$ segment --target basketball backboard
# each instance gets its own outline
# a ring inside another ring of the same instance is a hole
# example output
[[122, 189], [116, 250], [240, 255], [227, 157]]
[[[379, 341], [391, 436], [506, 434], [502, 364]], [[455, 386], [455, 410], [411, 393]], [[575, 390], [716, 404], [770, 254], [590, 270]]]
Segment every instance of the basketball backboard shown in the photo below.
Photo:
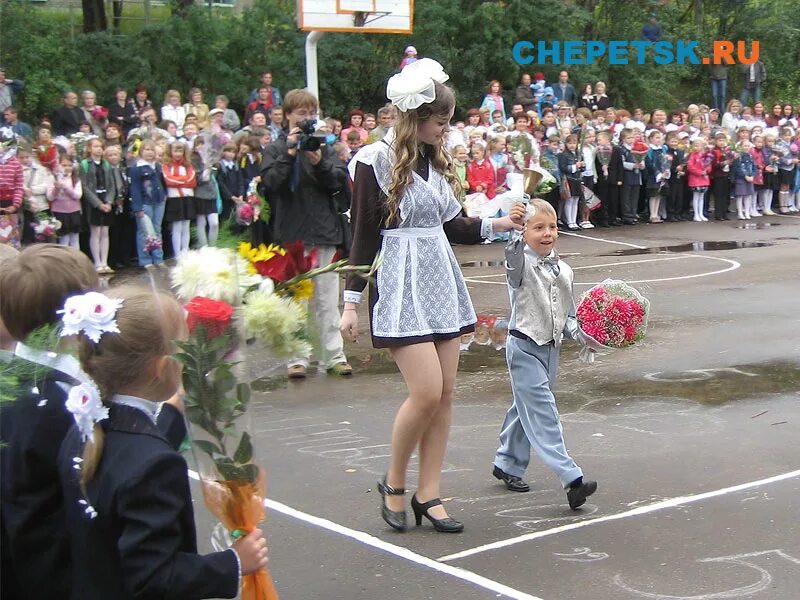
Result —
[[308, 31], [357, 32], [366, 33], [412, 33], [413, 25], [413, 0], [297, 0], [297, 12], [298, 26], [301, 30]]

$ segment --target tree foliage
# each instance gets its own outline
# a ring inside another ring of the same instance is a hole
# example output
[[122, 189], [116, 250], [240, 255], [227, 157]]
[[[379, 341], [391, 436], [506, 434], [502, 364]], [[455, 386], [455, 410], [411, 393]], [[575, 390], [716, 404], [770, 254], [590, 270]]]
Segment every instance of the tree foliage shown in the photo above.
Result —
[[[481, 102], [489, 79], [499, 79], [511, 95], [522, 71], [541, 71], [554, 82], [561, 65], [521, 66], [513, 62], [512, 47], [517, 40], [636, 40], [651, 14], [659, 20], [665, 40], [701, 40], [701, 52], [709, 51], [712, 39], [759, 40], [768, 75], [765, 96], [768, 101], [800, 102], [800, 15], [795, 0], [557, 0], [487, 2], [480, 0], [438, 0], [415, 3], [414, 32], [411, 36], [337, 33], [326, 34], [319, 43], [320, 95], [324, 114], [343, 115], [355, 105], [372, 111], [385, 103], [385, 80], [397, 70], [405, 45], [414, 44], [423, 55], [443, 62], [459, 98], [458, 115]], [[96, 89], [100, 102], [109, 102], [117, 85], [130, 89], [137, 83], [146, 82], [157, 105], [170, 87], [186, 92], [190, 86], [200, 86], [209, 102], [213, 94], [225, 93], [240, 111], [261, 70], [271, 69], [276, 84], [284, 91], [305, 85], [304, 34], [295, 27], [296, 0], [258, 0], [239, 17], [176, 0], [171, 4], [177, 16], [124, 37], [101, 32], [73, 36], [59, 14], [23, 3], [0, 0], [0, 36], [7, 74], [27, 81], [22, 103], [28, 121], [53, 109], [65, 87]], [[585, 82], [606, 81], [612, 99], [617, 106], [670, 107], [709, 101], [708, 68], [701, 65], [610, 65], [603, 59], [598, 64], [569, 66], [571, 81], [578, 87]], [[740, 89], [738, 68], [730, 67], [729, 97]]]

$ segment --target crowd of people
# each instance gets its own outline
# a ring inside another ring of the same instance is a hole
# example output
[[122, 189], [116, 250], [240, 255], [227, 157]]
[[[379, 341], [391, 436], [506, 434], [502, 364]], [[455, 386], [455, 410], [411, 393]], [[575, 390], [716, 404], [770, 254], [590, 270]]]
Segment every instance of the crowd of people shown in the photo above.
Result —
[[[215, 244], [221, 221], [239, 221], [239, 229], [250, 226], [258, 242], [275, 239], [276, 208], [260, 181], [267, 146], [289, 133], [281, 94], [268, 71], [246, 101], [243, 122], [224, 95], [215, 96], [212, 109], [199, 88], [191, 88], [184, 103], [178, 90], [168, 90], [160, 107], [154, 104], [145, 85], [137, 85], [132, 95], [120, 88], [106, 107], [99, 104], [93, 91], [65, 92], [60, 108], [33, 126], [23, 121], [12, 101], [25, 82], [5, 79], [0, 94], [6, 146], [14, 139], [19, 167], [3, 164], [0, 180], [0, 210], [3, 214], [2, 242], [17, 245], [53, 240], [85, 249], [102, 275], [132, 264], [149, 268], [188, 250], [193, 234], [197, 245]], [[557, 184], [546, 196], [558, 212], [560, 226], [569, 230], [662, 221], [729, 219], [729, 209], [742, 219], [798, 211], [800, 190], [798, 110], [790, 104], [774, 103], [769, 111], [760, 100], [749, 106], [734, 98], [723, 112], [699, 103], [669, 110], [614, 107], [602, 81], [575, 89], [564, 71], [549, 85], [542, 73], [523, 74], [512, 94], [504, 93], [500, 81], [491, 81], [481, 105], [466, 109], [466, 119], [452, 123], [446, 146], [455, 165], [463, 191], [460, 198], [470, 214], [480, 215], [494, 207], [490, 200], [512, 188], [507, 175], [537, 164], [551, 173]], [[314, 134], [331, 147], [336, 158], [346, 164], [362, 146], [382, 139], [398, 117], [395, 107], [388, 103], [372, 113], [354, 107], [344, 119], [314, 117]], [[274, 223], [255, 223], [247, 204], [257, 194], [265, 195]], [[416, 61], [416, 49], [408, 47], [403, 63]], [[343, 196], [348, 197], [350, 184], [342, 181]], [[347, 200], [337, 208], [347, 212]], [[10, 172], [21, 168], [21, 177]]]

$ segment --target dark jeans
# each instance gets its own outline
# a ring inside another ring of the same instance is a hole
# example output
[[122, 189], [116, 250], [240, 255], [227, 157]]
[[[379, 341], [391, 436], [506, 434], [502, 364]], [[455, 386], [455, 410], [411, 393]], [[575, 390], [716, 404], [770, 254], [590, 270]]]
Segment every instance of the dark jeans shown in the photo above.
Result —
[[730, 201], [730, 193], [731, 187], [729, 178], [725, 176], [723, 177], [717, 177], [713, 178], [711, 191], [712, 191], [715, 203], [715, 219], [721, 219], [726, 217]]
[[685, 212], [686, 208], [684, 206], [684, 185], [682, 177], [681, 179], [671, 179], [669, 183], [669, 188], [667, 198], [667, 212], [668, 218], [673, 218], [681, 216]]
[[727, 86], [727, 79], [711, 79], [712, 99], [712, 107], [718, 109], [720, 113], [724, 113], [725, 109]]
[[755, 103], [761, 100], [761, 84], [754, 84], [753, 87], [748, 87], [746, 83], [742, 90], [740, 99], [741, 103], [745, 106], [747, 105], [750, 97], [753, 97]]
[[633, 185], [623, 184], [620, 196], [620, 207], [622, 219], [627, 222], [632, 222], [638, 220], [637, 211], [641, 185]]

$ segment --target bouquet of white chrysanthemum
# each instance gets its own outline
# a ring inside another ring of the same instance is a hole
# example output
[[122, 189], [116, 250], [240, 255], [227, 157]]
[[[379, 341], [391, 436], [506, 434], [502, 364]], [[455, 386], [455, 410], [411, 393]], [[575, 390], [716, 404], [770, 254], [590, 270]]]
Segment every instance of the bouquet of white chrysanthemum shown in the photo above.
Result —
[[181, 300], [186, 301], [198, 296], [224, 301], [237, 306], [247, 291], [261, 283], [262, 278], [249, 272], [248, 263], [232, 250], [207, 246], [184, 254], [178, 260], [170, 275], [171, 282]]

